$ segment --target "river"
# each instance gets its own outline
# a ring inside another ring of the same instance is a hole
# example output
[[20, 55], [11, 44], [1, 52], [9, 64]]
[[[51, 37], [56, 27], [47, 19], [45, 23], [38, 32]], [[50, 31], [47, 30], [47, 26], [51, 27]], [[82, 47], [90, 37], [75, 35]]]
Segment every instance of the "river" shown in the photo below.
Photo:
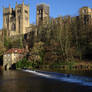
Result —
[[[92, 92], [92, 76], [79, 75], [66, 74], [62, 73], [51, 72], [39, 71], [23, 70], [10, 70], [8, 71], [0, 72], [0, 92]], [[92, 72], [89, 73], [90, 75]], [[88, 75], [88, 72], [87, 74]]]

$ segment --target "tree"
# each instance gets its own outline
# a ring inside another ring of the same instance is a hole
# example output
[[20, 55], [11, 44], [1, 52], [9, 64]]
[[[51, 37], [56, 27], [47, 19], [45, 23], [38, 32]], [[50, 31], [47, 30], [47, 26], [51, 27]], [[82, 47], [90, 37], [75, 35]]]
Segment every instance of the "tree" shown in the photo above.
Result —
[[3, 42], [0, 41], [0, 56], [4, 55], [3, 54], [6, 50], [4, 47]]

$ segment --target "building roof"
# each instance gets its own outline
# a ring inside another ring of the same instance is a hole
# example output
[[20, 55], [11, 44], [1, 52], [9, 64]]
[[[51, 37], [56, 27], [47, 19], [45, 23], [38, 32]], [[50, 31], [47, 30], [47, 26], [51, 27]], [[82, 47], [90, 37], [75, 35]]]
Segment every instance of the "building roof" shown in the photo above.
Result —
[[37, 7], [37, 9], [47, 9], [48, 8], [49, 10], [49, 5], [45, 4], [41, 3], [43, 4], [38, 4]]
[[39, 3], [41, 4], [37, 4], [37, 6], [44, 6], [49, 7], [49, 5], [44, 3]]
[[9, 54], [14, 53], [21, 54], [25, 52], [25, 50], [24, 49], [12, 48], [13, 49], [9, 49], [5, 54]]
[[85, 7], [81, 7], [84, 8], [90, 8], [87, 6], [83, 6]]

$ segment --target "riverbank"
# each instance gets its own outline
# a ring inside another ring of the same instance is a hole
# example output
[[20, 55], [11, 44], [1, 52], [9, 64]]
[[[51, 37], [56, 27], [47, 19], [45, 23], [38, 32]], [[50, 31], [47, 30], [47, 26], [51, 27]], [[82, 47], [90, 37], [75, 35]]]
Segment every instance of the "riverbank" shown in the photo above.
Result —
[[45, 70], [46, 68], [46, 70], [50, 69], [55, 70], [53, 69], [60, 70], [71, 70], [75, 71], [73, 70], [78, 71], [87, 71], [85, 70], [90, 71], [92, 70], [92, 63], [90, 62], [65, 62], [63, 63], [59, 63], [61, 64], [56, 63], [58, 64], [48, 65], [40, 65], [39, 68], [43, 70]]
[[39, 70], [40, 69], [45, 70], [46, 68], [46, 70], [50, 69], [55, 70], [53, 69], [62, 70], [72, 70], [79, 71], [77, 70], [81, 71], [85, 71], [88, 70], [88, 71], [92, 70], [92, 66], [88, 65], [71, 65], [73, 66], [67, 65], [58, 65], [50, 67], [49, 65], [43, 65], [45, 66], [40, 66]]
[[[74, 62], [65, 62], [53, 64], [48, 65], [42, 64], [35, 64], [32, 62], [27, 61], [27, 59], [24, 59], [18, 62], [14, 65], [14, 69], [30, 69], [35, 70], [33, 69], [42, 70], [51, 70], [56, 71], [54, 70], [63, 71], [61, 70], [70, 71], [91, 71], [92, 69], [92, 63], [90, 62], [80, 62], [82, 61]], [[0, 70], [3, 70], [2, 66], [0, 66]]]

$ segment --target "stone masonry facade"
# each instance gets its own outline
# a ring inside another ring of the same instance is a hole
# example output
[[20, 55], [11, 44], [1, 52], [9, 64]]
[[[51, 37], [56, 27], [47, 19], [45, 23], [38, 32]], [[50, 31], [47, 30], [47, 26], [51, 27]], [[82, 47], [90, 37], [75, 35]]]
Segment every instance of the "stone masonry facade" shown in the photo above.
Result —
[[24, 1], [22, 4], [17, 4], [16, 2], [16, 6], [15, 9], [11, 8], [9, 4], [9, 8], [3, 8], [3, 29], [6, 29], [7, 30], [7, 34], [8, 36], [12, 36], [16, 35], [23, 34], [27, 33], [26, 28], [27, 27], [29, 27], [29, 5], [24, 5]]
[[88, 7], [84, 7], [80, 8], [80, 12], [79, 10], [80, 15], [79, 16], [82, 20], [84, 24], [92, 24], [92, 9]]
[[37, 5], [36, 18], [36, 23], [37, 25], [46, 24], [49, 22], [49, 5], [43, 4], [39, 4], [41, 5]]
[[[34, 24], [30, 24], [29, 20], [30, 18], [29, 9], [30, 11], [29, 5], [25, 5], [24, 2], [22, 4], [18, 4], [16, 3], [15, 9], [11, 8], [10, 4], [9, 7], [10, 8], [3, 8], [3, 30], [4, 28], [7, 32], [7, 36], [10, 36], [8, 37], [12, 36], [21, 35], [26, 35], [24, 34], [31, 32], [32, 30], [32, 26], [30, 26]], [[49, 22], [49, 5], [43, 4], [39, 4], [37, 5], [36, 14], [36, 26], [38, 26], [44, 24], [48, 24]], [[81, 7], [79, 11], [79, 15], [78, 17], [82, 19], [83, 19], [83, 23], [86, 24], [92, 24], [92, 9], [88, 7], [82, 7], [82, 9]], [[2, 30], [2, 33], [0, 32], [2, 35], [3, 31]]]
[[[30, 19], [29, 14], [29, 5], [25, 5], [24, 2], [22, 4], [18, 4], [16, 3], [15, 9], [11, 8], [10, 4], [9, 7], [10, 8], [3, 8], [3, 29], [7, 31], [7, 36], [8, 36], [11, 37], [9, 36], [23, 35], [30, 32], [32, 29], [30, 25], [31, 25], [29, 21], [29, 17]], [[37, 25], [41, 23], [47, 23], [47, 22], [49, 19], [49, 6], [45, 4], [40, 4], [38, 5], [37, 6], [37, 10], [36, 21]]]

